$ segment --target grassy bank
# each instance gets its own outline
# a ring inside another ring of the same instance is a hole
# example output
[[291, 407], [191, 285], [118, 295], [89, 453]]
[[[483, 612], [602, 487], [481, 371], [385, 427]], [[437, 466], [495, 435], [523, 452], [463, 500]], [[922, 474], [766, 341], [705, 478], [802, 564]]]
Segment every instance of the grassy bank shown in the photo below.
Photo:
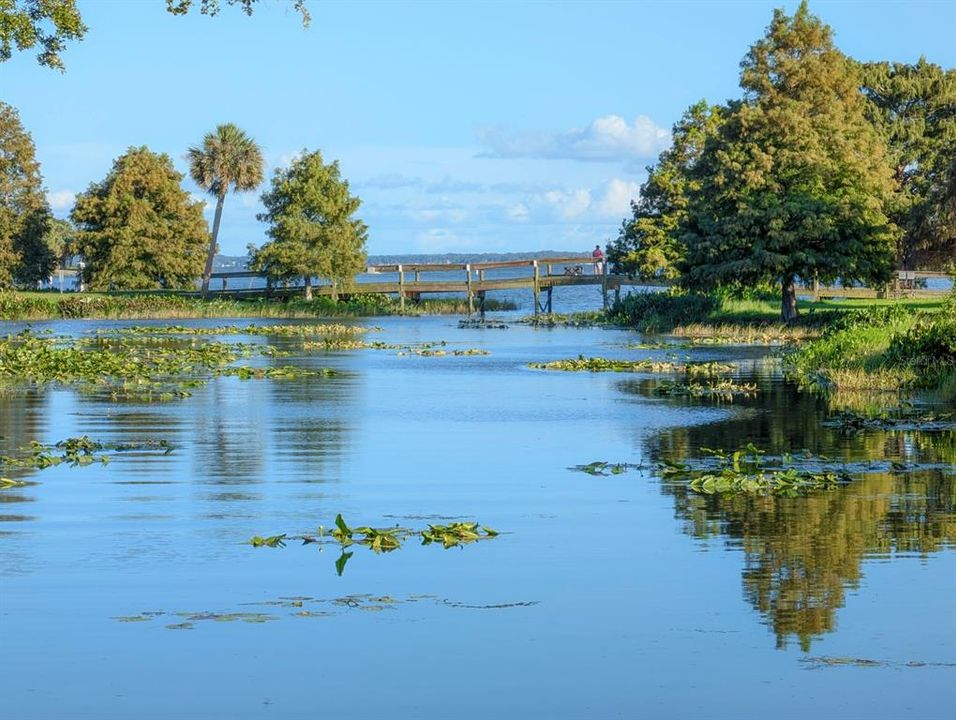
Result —
[[[403, 314], [397, 299], [382, 295], [355, 295], [337, 302], [323, 296], [308, 302], [300, 298], [286, 300], [272, 299], [241, 300], [235, 299], [200, 299], [160, 293], [155, 294], [16, 292], [0, 292], [0, 320], [20, 321], [25, 320], [88, 318], [115, 319], [164, 319], [244, 317], [255, 318], [301, 318], [378, 316]], [[468, 300], [455, 298], [428, 298], [418, 302], [406, 301], [404, 315], [451, 314], [468, 314]], [[512, 304], [486, 299], [485, 308], [490, 311], [515, 309]]]
[[800, 318], [794, 324], [786, 325], [780, 321], [780, 302], [777, 296], [761, 296], [743, 299], [713, 295], [648, 293], [628, 295], [615, 304], [608, 313], [609, 321], [650, 334], [661, 333], [684, 337], [721, 337], [749, 342], [799, 340], [817, 336], [839, 318], [853, 312], [870, 308], [889, 307], [905, 308], [907, 312], [936, 313], [943, 307], [945, 299], [868, 300], [864, 299], [843, 300], [799, 301]]
[[904, 306], [876, 306], [843, 314], [833, 319], [819, 338], [801, 345], [786, 357], [786, 365], [791, 375], [804, 385], [839, 391], [894, 392], [910, 389], [942, 389], [945, 397], [956, 397], [956, 294], [951, 294], [948, 300], [935, 312]]

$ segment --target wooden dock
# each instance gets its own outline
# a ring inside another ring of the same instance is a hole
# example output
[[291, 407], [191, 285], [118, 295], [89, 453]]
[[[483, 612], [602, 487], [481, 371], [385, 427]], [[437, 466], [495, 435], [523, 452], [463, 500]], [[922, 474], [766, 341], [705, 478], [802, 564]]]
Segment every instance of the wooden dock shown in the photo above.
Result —
[[[596, 264], [588, 257], [557, 257], [465, 264], [396, 264], [367, 266], [365, 275], [391, 274], [395, 279], [357, 282], [347, 287], [313, 283], [311, 294], [321, 296], [363, 294], [386, 294], [396, 296], [403, 311], [407, 301], [416, 301], [426, 294], [463, 294], [467, 299], [470, 312], [482, 311], [487, 292], [505, 290], [531, 290], [535, 315], [553, 312], [553, 290], [558, 287], [590, 285], [601, 287], [605, 310], [609, 306], [612, 296], [619, 299], [622, 287], [643, 287], [664, 291], [670, 284], [664, 281], [646, 281], [619, 274], [611, 274], [609, 263], [604, 263], [601, 272], [595, 272]], [[857, 298], [944, 297], [948, 291], [919, 289], [914, 284], [922, 279], [948, 276], [944, 273], [901, 271], [897, 280], [885, 289], [806, 286], [798, 288], [798, 295], [816, 298]], [[304, 293], [305, 284], [275, 286], [269, 283], [264, 272], [238, 271], [213, 273], [210, 294], [215, 297], [288, 297]], [[495, 270], [524, 269], [522, 273], [512, 273], [507, 277], [491, 277]], [[454, 278], [428, 279], [434, 273], [458, 275]], [[255, 280], [264, 280], [265, 286], [251, 287]], [[240, 287], [245, 279], [249, 281], [247, 288]], [[216, 281], [221, 285], [214, 290]]]
[[[386, 294], [397, 296], [404, 311], [406, 301], [416, 301], [426, 294], [465, 294], [471, 312], [482, 311], [486, 293], [501, 290], [531, 290], [534, 301], [535, 314], [553, 312], [553, 288], [588, 285], [601, 287], [605, 308], [609, 304], [612, 291], [618, 297], [622, 286], [637, 286], [664, 289], [667, 285], [660, 282], [649, 282], [609, 272], [609, 264], [604, 263], [601, 272], [595, 272], [596, 264], [588, 257], [558, 257], [551, 258], [460, 264], [409, 264], [371, 265], [366, 268], [366, 275], [389, 274], [397, 276], [394, 280], [357, 282], [346, 288], [326, 284], [312, 285], [312, 295]], [[209, 291], [211, 296], [234, 297], [283, 297], [304, 293], [304, 284], [237, 289], [242, 280], [266, 279], [265, 274], [248, 271], [216, 273], [211, 274], [211, 289], [218, 280], [221, 288]], [[523, 268], [526, 272], [508, 277], [489, 277], [494, 270]], [[429, 279], [428, 275], [433, 273], [456, 274], [458, 278]]]

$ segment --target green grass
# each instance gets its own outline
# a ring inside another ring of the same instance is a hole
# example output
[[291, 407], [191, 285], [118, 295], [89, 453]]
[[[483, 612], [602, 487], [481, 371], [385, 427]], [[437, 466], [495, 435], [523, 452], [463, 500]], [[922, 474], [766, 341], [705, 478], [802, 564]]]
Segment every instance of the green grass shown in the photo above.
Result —
[[944, 389], [956, 385], [956, 294], [952, 294], [948, 300], [936, 303], [872, 303], [867, 307], [835, 316], [820, 337], [802, 344], [786, 358], [787, 370], [803, 385], [841, 392], [895, 392], [919, 388]]
[[[203, 299], [163, 293], [66, 293], [40, 292], [0, 292], [0, 320], [27, 320], [83, 318], [128, 319], [233, 318], [237, 317], [268, 318], [364, 317], [403, 314], [398, 300], [386, 295], [354, 295], [346, 300], [335, 301], [325, 296], [309, 301], [298, 299]], [[418, 302], [406, 301], [404, 315], [449, 314], [468, 314], [468, 302], [463, 298], [429, 298]], [[485, 309], [490, 311], [515, 309], [513, 304], [487, 299]]]
[[736, 298], [714, 295], [657, 293], [653, 294], [633, 294], [625, 297], [608, 312], [610, 321], [648, 333], [668, 333], [688, 337], [717, 337], [738, 338], [745, 342], [749, 335], [756, 342], [769, 337], [774, 340], [798, 339], [817, 334], [835, 319], [849, 312], [876, 307], [902, 307], [909, 312], [937, 313], [944, 305], [945, 299], [912, 298], [883, 300], [870, 299], [798, 301], [800, 316], [794, 324], [786, 325], [780, 321], [780, 298], [775, 296], [765, 295], [752, 298]]

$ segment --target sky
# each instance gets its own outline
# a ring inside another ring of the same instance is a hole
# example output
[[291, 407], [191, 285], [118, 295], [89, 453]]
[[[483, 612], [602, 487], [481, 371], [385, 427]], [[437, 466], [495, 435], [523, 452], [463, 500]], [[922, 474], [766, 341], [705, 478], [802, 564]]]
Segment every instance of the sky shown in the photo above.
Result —
[[[465, 252], [584, 251], [615, 237], [646, 175], [646, 168], [668, 144], [670, 128], [688, 106], [701, 99], [719, 103], [738, 96], [739, 63], [751, 44], [762, 36], [776, 6], [793, 13], [796, 1], [546, 2], [381, 2], [306, 0], [313, 20], [306, 29], [287, 0], [260, 0], [251, 18], [227, 5], [217, 17], [169, 15], [164, 0], [77, 0], [89, 33], [65, 50], [65, 74], [39, 66], [28, 51], [0, 65], [0, 99], [15, 106], [35, 142], [50, 202], [57, 216], [67, 216], [76, 194], [107, 175], [115, 158], [133, 145], [168, 154], [185, 177], [183, 186], [200, 200], [206, 197], [188, 178], [187, 149], [223, 121], [238, 124], [263, 147], [269, 178], [304, 149], [321, 151], [326, 161], [336, 160], [362, 205], [358, 214], [369, 226], [369, 254]], [[858, 60], [915, 62], [920, 56], [948, 68], [956, 67], [956, 0], [814, 0], [810, 9], [833, 27], [838, 48]], [[264, 224], [256, 220], [261, 190], [227, 197], [220, 237], [221, 253], [237, 255], [266, 240]]]

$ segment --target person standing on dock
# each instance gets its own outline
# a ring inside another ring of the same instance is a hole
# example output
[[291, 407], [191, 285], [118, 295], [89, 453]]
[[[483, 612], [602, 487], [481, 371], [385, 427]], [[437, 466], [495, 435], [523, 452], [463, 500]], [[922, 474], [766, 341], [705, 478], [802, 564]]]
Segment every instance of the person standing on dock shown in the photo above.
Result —
[[594, 275], [600, 275], [603, 273], [603, 267], [604, 255], [599, 245], [596, 245], [592, 253], [592, 257], [594, 265]]

